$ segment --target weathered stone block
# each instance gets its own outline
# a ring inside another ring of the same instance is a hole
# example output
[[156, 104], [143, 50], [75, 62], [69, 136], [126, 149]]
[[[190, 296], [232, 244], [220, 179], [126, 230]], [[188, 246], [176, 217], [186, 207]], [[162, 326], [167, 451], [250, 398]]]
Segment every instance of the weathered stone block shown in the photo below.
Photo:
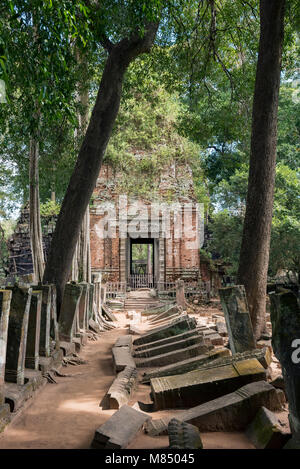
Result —
[[54, 341], [56, 350], [59, 350], [60, 346], [59, 341], [59, 330], [57, 312], [57, 299], [56, 286], [52, 284], [51, 285], [51, 312], [50, 317], [51, 315], [50, 326], [50, 336], [53, 341]]
[[154, 406], [156, 410], [163, 409], [189, 407], [204, 403], [236, 390], [242, 386], [251, 382], [266, 379], [266, 374], [264, 369], [256, 359], [246, 360], [228, 365], [221, 366], [216, 368], [203, 370], [197, 370], [183, 374], [164, 377], [154, 378], [150, 380], [151, 390], [151, 396], [154, 402]]
[[101, 331], [101, 329], [98, 323], [91, 318], [89, 320], [89, 327], [92, 331], [96, 333], [100, 333]]
[[16, 286], [6, 288], [12, 291], [12, 297], [10, 307], [7, 342], [7, 347], [5, 371], [5, 381], [16, 383], [19, 385], [24, 385], [25, 356], [26, 350], [28, 323], [32, 292], [31, 288], [25, 289]]
[[88, 313], [88, 320], [93, 318], [93, 308], [94, 302], [95, 290], [95, 286], [92, 282], [90, 285], [89, 283], [89, 296]]
[[171, 317], [178, 315], [180, 315], [182, 311], [182, 309], [176, 305], [169, 307], [168, 309], [158, 314], [154, 317], [149, 319], [149, 323], [153, 324], [154, 323], [163, 319], [168, 319]]
[[189, 372], [199, 368], [203, 365], [212, 361], [216, 361], [217, 357], [225, 357], [230, 355], [230, 351], [226, 348], [218, 349], [212, 350], [204, 354], [168, 365], [162, 366], [143, 375], [142, 380], [143, 383], [149, 383], [151, 378], [166, 376], [170, 376]]
[[253, 359], [257, 359], [262, 366], [267, 369], [271, 362], [271, 357], [268, 349], [255, 349], [255, 350], [236, 354], [232, 356], [223, 356], [202, 364], [197, 367], [198, 370], [201, 370], [215, 368], [222, 366], [231, 365], [238, 362], [245, 360]]
[[11, 291], [1, 289], [0, 292], [0, 409], [4, 402], [4, 390], [3, 388], [4, 384], [5, 368], [6, 358], [7, 340], [8, 332], [9, 316], [12, 293]]
[[180, 279], [176, 281], [176, 301], [177, 305], [183, 308], [185, 308], [186, 304], [184, 286], [184, 281]]
[[196, 344], [189, 347], [182, 348], [178, 350], [176, 350], [156, 356], [143, 359], [136, 359], [136, 366], [140, 368], [146, 367], [150, 367], [163, 366], [179, 362], [179, 361], [186, 360], [193, 357], [203, 354], [209, 351], [209, 346], [201, 344]]
[[198, 334], [194, 334], [194, 335], [185, 339], [157, 346], [140, 351], [135, 351], [132, 355], [136, 358], [145, 358], [152, 357], [187, 347], [194, 345], [199, 344], [204, 346], [204, 341], [202, 336]]
[[128, 335], [123, 335], [118, 338], [114, 346], [115, 347], [119, 347], [128, 346], [131, 351], [132, 347], [132, 336], [127, 334]]
[[126, 366], [124, 370], [119, 373], [110, 387], [107, 393], [101, 402], [100, 405], [104, 410], [109, 409], [119, 409], [122, 405], [127, 404], [130, 399], [131, 395], [136, 383], [137, 379], [137, 368], [133, 367]]
[[133, 345], [141, 345], [168, 337], [180, 334], [181, 333], [196, 328], [196, 321], [194, 318], [190, 318], [188, 315], [184, 315], [170, 324], [157, 328], [149, 332], [134, 340]]
[[198, 428], [193, 425], [180, 421], [175, 418], [170, 420], [168, 426], [169, 444], [169, 448], [174, 449], [202, 449], [203, 446]]
[[[253, 420], [259, 409], [263, 406], [271, 410], [276, 411], [281, 410], [284, 398], [281, 390], [277, 390], [265, 381], [258, 381], [246, 385], [234, 392], [176, 414], [177, 419], [197, 426], [200, 431], [235, 431], [244, 430], [249, 423]], [[169, 421], [173, 416], [152, 421], [146, 424], [146, 432], [153, 436], [161, 434], [166, 434]]]
[[50, 349], [50, 336], [51, 314], [51, 299], [52, 291], [51, 293], [52, 285], [40, 285], [39, 288], [42, 292], [41, 318], [40, 321], [40, 334], [39, 351], [39, 355], [43, 357], [50, 357], [51, 352]]
[[113, 363], [115, 371], [116, 372], [123, 371], [126, 367], [127, 366], [135, 368], [136, 366], [135, 362], [132, 357], [131, 354], [130, 349], [127, 345], [122, 347], [113, 347], [112, 349]]
[[86, 330], [87, 320], [88, 308], [89, 302], [88, 298], [89, 290], [89, 284], [84, 282], [82, 282], [78, 285], [80, 285], [82, 289], [81, 294], [78, 305], [78, 313], [79, 329], [84, 331]]
[[144, 425], [151, 417], [132, 408], [124, 404], [120, 409], [113, 414], [105, 423], [96, 430], [93, 441], [90, 448], [97, 449], [125, 449], [135, 437]]
[[174, 336], [172, 336], [162, 339], [156, 341], [150, 342], [146, 344], [135, 347], [135, 352], [139, 352], [150, 348], [159, 346], [179, 341], [180, 340], [186, 339], [198, 333], [198, 330], [193, 329]]
[[272, 344], [275, 355], [281, 364], [283, 376], [285, 383], [285, 390], [289, 404], [289, 416], [290, 426], [293, 433], [300, 432], [300, 355], [299, 351], [300, 345], [300, 312], [299, 301], [294, 293], [290, 291], [285, 291], [281, 293], [270, 293], [271, 307], [272, 335]]
[[253, 349], [255, 349], [255, 340], [245, 291], [244, 286], [239, 285], [219, 289], [220, 298], [226, 322], [230, 347], [233, 354]]
[[10, 419], [10, 415], [9, 406], [5, 402], [4, 381], [5, 371], [6, 355], [7, 341], [8, 329], [9, 315], [12, 292], [8, 290], [2, 290], [1, 288], [0, 293], [0, 433], [4, 430], [5, 426], [9, 423]]
[[42, 291], [33, 290], [32, 293], [29, 315], [27, 335], [26, 351], [25, 362], [25, 367], [31, 369], [38, 370], [39, 360], [39, 353], [40, 331], [41, 305], [42, 307]]
[[228, 334], [226, 324], [224, 321], [217, 321], [216, 324], [217, 332], [223, 337], [227, 336]]
[[82, 290], [82, 286], [71, 283], [67, 283], [65, 287], [60, 313], [59, 322], [59, 337], [61, 341], [67, 342], [71, 342], [73, 337], [74, 327], [78, 311], [78, 307], [81, 295]]
[[246, 434], [250, 440], [257, 449], [281, 449], [289, 439], [290, 435], [282, 432], [279, 420], [276, 415], [269, 410], [264, 407], [262, 407], [258, 412], [254, 419], [246, 429]]

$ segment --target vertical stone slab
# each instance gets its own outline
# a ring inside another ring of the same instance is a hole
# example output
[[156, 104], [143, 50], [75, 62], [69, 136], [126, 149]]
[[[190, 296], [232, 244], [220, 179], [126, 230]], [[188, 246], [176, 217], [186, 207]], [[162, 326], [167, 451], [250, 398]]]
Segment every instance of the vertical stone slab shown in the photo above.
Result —
[[31, 302], [29, 311], [29, 315], [27, 335], [26, 351], [25, 362], [25, 367], [31, 369], [38, 370], [39, 360], [39, 353], [40, 331], [41, 310], [42, 302], [42, 290], [33, 290], [32, 293]]
[[12, 295], [9, 318], [8, 331], [7, 347], [5, 371], [5, 381], [16, 383], [19, 385], [24, 385], [25, 356], [26, 350], [28, 324], [30, 307], [32, 292], [32, 288], [26, 289], [16, 286], [6, 288], [12, 291]]
[[73, 338], [74, 326], [76, 319], [76, 315], [78, 311], [78, 306], [81, 296], [82, 288], [79, 284], [67, 283], [65, 287], [61, 308], [59, 320], [59, 337], [61, 341], [71, 342]]
[[84, 331], [86, 329], [87, 319], [86, 321], [87, 311], [88, 293], [88, 289], [89, 285], [85, 282], [81, 282], [79, 285], [82, 287], [82, 291], [81, 296], [79, 302], [78, 308], [79, 328]]
[[230, 348], [233, 354], [250, 350], [256, 348], [255, 340], [247, 302], [246, 293], [243, 285], [237, 285], [219, 289], [220, 299], [226, 322], [229, 339]]
[[39, 355], [45, 357], [50, 357], [51, 352], [50, 349], [50, 334], [51, 312], [51, 299], [52, 291], [51, 293], [52, 285], [41, 285], [39, 288], [41, 289], [42, 293], [41, 318], [40, 323], [40, 334], [39, 351]]
[[183, 307], [181, 308], [185, 308], [186, 304], [185, 297], [184, 285], [184, 281], [180, 279], [176, 281], [176, 301], [177, 305]]
[[53, 284], [51, 284], [51, 297], [50, 318], [50, 340], [51, 340], [55, 342], [55, 349], [59, 351], [59, 329], [57, 315], [57, 299], [56, 286]]
[[88, 316], [88, 320], [93, 318], [93, 307], [94, 301], [95, 289], [95, 285], [91, 283], [89, 286], [90, 290], [89, 291], [89, 299]]
[[4, 382], [5, 371], [6, 355], [7, 344], [8, 328], [9, 316], [12, 293], [11, 291], [1, 289], [0, 292], [0, 409], [4, 402], [4, 394], [3, 390]]
[[289, 419], [292, 432], [300, 432], [300, 312], [299, 301], [294, 293], [290, 291], [286, 291], [281, 293], [270, 293], [271, 307], [272, 337], [272, 344], [275, 355], [281, 363], [285, 385], [285, 389], [289, 404]]

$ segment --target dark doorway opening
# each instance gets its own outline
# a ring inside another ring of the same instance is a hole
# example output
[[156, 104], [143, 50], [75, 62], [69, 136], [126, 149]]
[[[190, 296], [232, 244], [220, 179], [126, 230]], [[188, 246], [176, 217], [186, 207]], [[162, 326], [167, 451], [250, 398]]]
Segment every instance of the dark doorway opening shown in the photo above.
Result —
[[130, 239], [130, 284], [131, 288], [155, 288], [154, 263], [154, 240], [151, 238], [144, 238], [142, 239]]

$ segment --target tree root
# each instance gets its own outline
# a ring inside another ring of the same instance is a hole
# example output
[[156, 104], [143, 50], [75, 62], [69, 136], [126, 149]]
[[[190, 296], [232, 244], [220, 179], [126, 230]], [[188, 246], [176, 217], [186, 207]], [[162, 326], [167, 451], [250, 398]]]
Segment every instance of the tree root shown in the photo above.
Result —
[[85, 364], [89, 363], [87, 361], [82, 359], [75, 353], [70, 356], [67, 356], [63, 358], [62, 363], [63, 366], [72, 365], [76, 366], [77, 365]]

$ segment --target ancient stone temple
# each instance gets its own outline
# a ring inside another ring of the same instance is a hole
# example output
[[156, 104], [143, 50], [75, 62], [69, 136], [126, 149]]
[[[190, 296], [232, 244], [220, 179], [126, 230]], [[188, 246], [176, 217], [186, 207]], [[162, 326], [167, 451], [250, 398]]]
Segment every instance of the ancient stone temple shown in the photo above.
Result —
[[158, 171], [156, 179], [148, 194], [138, 194], [138, 187], [143, 184], [143, 174], [137, 174], [135, 182], [137, 190], [131, 190], [123, 184], [122, 174], [107, 164], [102, 166], [93, 195], [90, 210], [91, 271], [107, 274], [108, 280], [124, 282], [132, 286], [140, 286], [155, 287], [164, 282], [173, 281], [179, 277], [188, 280], [198, 280], [200, 263], [199, 253], [202, 232], [200, 206], [196, 202], [191, 169], [187, 163], [173, 161]]

